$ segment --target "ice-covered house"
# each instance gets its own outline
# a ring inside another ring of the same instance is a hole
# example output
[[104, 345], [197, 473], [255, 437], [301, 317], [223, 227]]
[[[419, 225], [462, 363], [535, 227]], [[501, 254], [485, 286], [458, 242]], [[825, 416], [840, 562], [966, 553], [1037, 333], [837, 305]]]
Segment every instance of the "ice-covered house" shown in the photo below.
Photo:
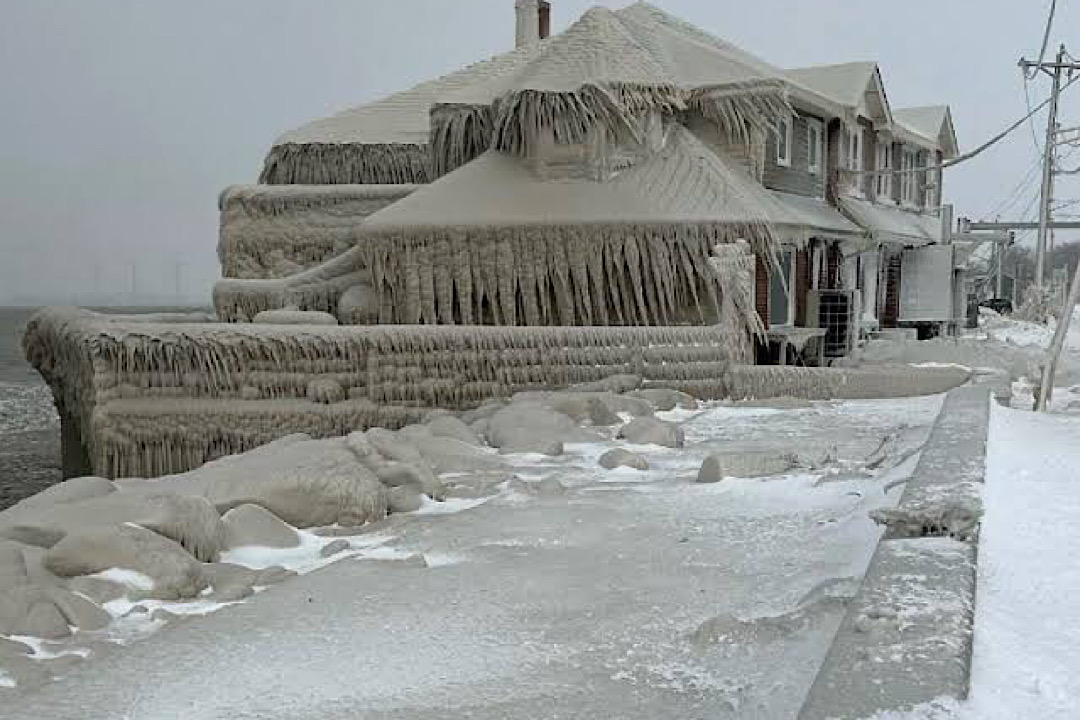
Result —
[[[769, 190], [770, 202], [758, 202], [758, 219], [767, 223], [780, 251], [774, 257], [758, 254], [756, 306], [774, 344], [763, 358], [777, 359], [777, 345], [806, 342], [822, 335], [803, 328], [825, 326], [828, 355], [844, 354], [863, 328], [894, 327], [900, 322], [902, 250], [941, 241], [941, 173], [923, 170], [956, 153], [956, 142], [948, 107], [891, 110], [876, 63], [860, 63], [784, 71], [643, 2], [615, 11], [593, 10], [559, 37], [544, 38], [549, 22], [550, 4], [523, 0], [517, 3], [517, 49], [379, 101], [310, 123], [283, 135], [268, 152], [259, 187], [233, 189], [225, 196], [221, 248], [226, 277], [276, 277], [314, 263], [313, 244], [326, 260], [350, 244], [342, 240], [316, 242], [308, 232], [302, 244], [289, 250], [267, 240], [287, 218], [301, 222], [312, 183], [349, 185], [336, 189], [340, 202], [362, 203], [368, 195], [388, 202], [440, 177], [491, 148], [516, 151], [504, 130], [493, 127], [502, 100], [512, 89], [516, 98], [554, 89], [576, 93], [591, 84], [645, 88], [653, 95], [632, 97], [637, 115], [631, 120], [657, 136], [664, 124], [685, 127], [725, 168], [740, 169], [756, 184]], [[556, 164], [596, 175], [627, 159], [611, 138], [590, 138], [575, 161], [553, 136], [541, 138], [524, 153], [525, 161], [544, 165], [516, 203], [538, 216], [562, 211], [555, 199], [542, 196]], [[278, 215], [266, 226], [236, 208], [253, 196], [282, 198], [295, 193], [297, 213]], [[445, 219], [447, 227], [472, 219], [485, 222], [484, 198], [474, 192], [472, 200], [457, 204]], [[227, 282], [218, 293], [225, 316], [245, 318], [233, 305], [239, 286]], [[436, 227], [448, 206], [426, 199], [419, 215]], [[850, 173], [907, 168], [911, 174], [879, 176]], [[367, 214], [338, 213], [334, 222], [348, 224]], [[369, 222], [372, 230], [404, 210], [392, 211]], [[483, 170], [473, 168], [470, 182], [485, 182]], [[446, 197], [455, 191], [441, 188], [423, 197]], [[908, 288], [914, 290], [918, 284], [913, 263]], [[310, 275], [291, 282], [309, 289]], [[577, 46], [590, 48], [593, 55], [584, 59]], [[453, 178], [461, 197], [465, 180]], [[732, 122], [725, 112], [745, 113]], [[555, 163], [547, 155], [564, 153]], [[323, 298], [319, 309], [331, 309]]]
[[[713, 399], [750, 387], [756, 396], [808, 386], [807, 375], [766, 374], [753, 367], [755, 347], [799, 340], [796, 324], [816, 324], [808, 305], [828, 287], [845, 283], [839, 261], [874, 246], [875, 236], [840, 212], [826, 182], [799, 185], [798, 174], [824, 176], [834, 150], [826, 133], [857, 116], [835, 98], [643, 2], [617, 11], [595, 8], [556, 36], [544, 37], [550, 5], [532, 0], [518, 1], [516, 49], [429, 83], [287, 133], [269, 152], [259, 185], [229, 188], [220, 196], [222, 279], [215, 288], [216, 319], [166, 316], [108, 317], [82, 311], [48, 311], [32, 320], [25, 339], [27, 355], [52, 387], [63, 426], [65, 475], [154, 476], [176, 472], [298, 432], [325, 438], [376, 425], [396, 427], [418, 420], [431, 407], [463, 408], [525, 389], [562, 387], [629, 373], [648, 386], [674, 387]], [[813, 385], [824, 396], [912, 392], [906, 375], [893, 384], [879, 377], [838, 376], [824, 369]], [[819, 145], [797, 141], [811, 114], [821, 120]], [[822, 273], [805, 270], [821, 258]], [[918, 391], [943, 391], [932, 382]]]

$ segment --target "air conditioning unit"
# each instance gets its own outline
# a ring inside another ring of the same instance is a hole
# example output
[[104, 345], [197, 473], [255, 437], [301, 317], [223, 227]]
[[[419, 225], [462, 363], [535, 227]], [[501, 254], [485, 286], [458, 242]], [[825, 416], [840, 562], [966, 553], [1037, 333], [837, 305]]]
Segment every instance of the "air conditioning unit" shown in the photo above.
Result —
[[857, 290], [815, 290], [809, 292], [808, 303], [808, 322], [814, 327], [826, 329], [823, 354], [827, 358], [837, 358], [850, 354], [856, 347], [859, 337], [859, 319], [861, 315], [861, 292]]

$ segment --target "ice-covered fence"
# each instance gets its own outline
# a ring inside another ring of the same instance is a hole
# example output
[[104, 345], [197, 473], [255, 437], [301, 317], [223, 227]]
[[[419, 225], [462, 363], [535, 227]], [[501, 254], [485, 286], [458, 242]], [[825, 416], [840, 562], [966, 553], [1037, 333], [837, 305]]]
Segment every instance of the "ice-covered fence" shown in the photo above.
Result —
[[312, 267], [342, 253], [352, 246], [357, 222], [412, 193], [418, 185], [338, 185], [328, 186], [294, 185], [280, 186], [270, 185], [238, 186], [228, 187], [219, 197], [220, 233], [218, 251], [223, 277], [252, 279], [281, 278]]
[[715, 327], [618, 328], [390, 326], [320, 327], [203, 323], [164, 323], [155, 318], [111, 317], [80, 310], [56, 309], [40, 312], [29, 324], [24, 344], [28, 358], [50, 384], [64, 425], [65, 475], [90, 472], [105, 476], [153, 476], [189, 469], [217, 457], [247, 450], [296, 431], [323, 438], [375, 425], [394, 427], [416, 420], [429, 408], [463, 409], [525, 389], [558, 388], [626, 373], [642, 377], [644, 385], [677, 388], [705, 398], [724, 397], [723, 379], [731, 357], [726, 333]]
[[896, 364], [851, 369], [765, 366], [732, 366], [725, 379], [725, 388], [732, 399], [760, 399], [787, 397], [815, 400], [842, 399], [870, 399], [904, 397], [935, 394], [945, 392], [966, 382], [972, 373], [964, 367], [917, 367]]

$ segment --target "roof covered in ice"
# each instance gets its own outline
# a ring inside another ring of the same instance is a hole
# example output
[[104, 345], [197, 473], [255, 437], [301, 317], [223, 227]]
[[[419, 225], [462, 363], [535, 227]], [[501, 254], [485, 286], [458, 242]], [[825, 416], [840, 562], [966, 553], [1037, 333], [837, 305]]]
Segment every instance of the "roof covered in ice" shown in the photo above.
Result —
[[815, 236], [819, 234], [828, 237], [848, 237], [865, 235], [865, 231], [845, 217], [834, 207], [821, 199], [771, 190], [772, 195], [787, 211], [786, 221], [789, 227], [801, 228], [806, 236]]
[[774, 197], [742, 169], [728, 165], [679, 124], [669, 126], [663, 147], [636, 165], [606, 180], [546, 178], [532, 167], [530, 162], [508, 153], [492, 151], [369, 217], [363, 227], [376, 231], [394, 227], [431, 226], [507, 226], [565, 224], [683, 223], [687, 222], [760, 223], [779, 220], [795, 220]]
[[349, 109], [329, 117], [310, 122], [279, 137], [274, 145], [319, 143], [340, 144], [352, 143], [375, 144], [422, 144], [428, 142], [430, 109], [440, 96], [469, 92], [486, 97], [491, 94], [484, 89], [496, 86], [498, 79], [510, 76], [538, 54], [546, 42], [498, 55], [455, 72], [373, 102]]
[[850, 63], [815, 66], [786, 70], [788, 76], [848, 107], [857, 107], [862, 101], [878, 71], [877, 62], [852, 62]]
[[587, 84], [671, 87], [687, 90], [718, 86], [785, 82], [785, 76], [777, 68], [642, 1], [617, 11], [593, 7], [564, 32], [532, 46], [505, 53], [411, 89], [301, 126], [280, 136], [274, 144], [420, 144], [428, 142], [430, 108], [437, 103], [489, 103], [508, 90], [575, 91]]
[[958, 153], [958, 143], [949, 106], [945, 105], [934, 105], [917, 107], [901, 108], [894, 111], [894, 116], [897, 124], [908, 130], [932, 141], [944, 151], [947, 157], [951, 157]]
[[879, 242], [911, 246], [917, 246], [941, 242], [941, 219], [935, 216], [922, 214], [854, 198], [840, 198], [840, 205], [844, 212], [856, 223], [867, 231], [873, 239]]

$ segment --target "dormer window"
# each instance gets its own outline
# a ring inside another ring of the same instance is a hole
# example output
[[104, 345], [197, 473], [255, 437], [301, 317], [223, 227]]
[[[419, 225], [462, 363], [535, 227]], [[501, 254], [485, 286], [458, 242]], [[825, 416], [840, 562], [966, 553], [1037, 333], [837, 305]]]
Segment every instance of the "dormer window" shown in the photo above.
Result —
[[822, 169], [822, 162], [824, 139], [823, 125], [820, 120], [812, 119], [808, 119], [808, 169], [811, 174], [819, 174]]
[[793, 122], [791, 116], [783, 116], [778, 119], [776, 126], [776, 161], [778, 165], [786, 167], [791, 167], [791, 159], [793, 139]]

